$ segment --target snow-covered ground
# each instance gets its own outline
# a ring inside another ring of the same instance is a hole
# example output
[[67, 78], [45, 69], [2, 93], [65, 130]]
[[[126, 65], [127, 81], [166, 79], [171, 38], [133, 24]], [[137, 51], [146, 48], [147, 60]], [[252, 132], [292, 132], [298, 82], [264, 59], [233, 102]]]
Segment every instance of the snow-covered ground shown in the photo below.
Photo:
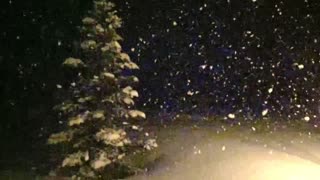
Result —
[[[148, 172], [131, 178], [133, 180], [144, 180], [142, 179], [154, 180], [253, 180], [320, 180], [320, 139], [318, 135], [306, 132], [300, 132], [287, 129], [265, 133], [260, 133], [251, 128], [232, 128], [234, 129], [212, 127], [200, 128], [182, 127], [170, 128], [160, 130], [161, 147], [160, 151], [164, 153], [163, 159]], [[225, 133], [223, 129], [227, 129]]]

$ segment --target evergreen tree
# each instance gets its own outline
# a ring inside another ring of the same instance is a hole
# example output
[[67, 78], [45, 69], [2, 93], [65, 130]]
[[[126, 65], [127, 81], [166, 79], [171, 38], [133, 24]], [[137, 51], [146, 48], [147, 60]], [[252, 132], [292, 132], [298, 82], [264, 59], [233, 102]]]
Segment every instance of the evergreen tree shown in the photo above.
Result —
[[135, 152], [144, 148], [149, 150], [157, 146], [155, 140], [147, 138], [148, 133], [144, 134], [142, 127], [137, 125], [137, 120], [147, 118], [143, 112], [133, 109], [134, 103], [134, 98], [138, 97], [138, 92], [131, 87], [139, 81], [137, 77], [129, 75], [124, 75], [124, 70], [135, 70], [140, 68], [133, 62], [132, 62], [127, 54], [123, 52], [119, 42], [122, 38], [117, 34], [116, 30], [121, 27], [121, 20], [116, 14], [114, 9], [114, 4], [105, 0], [95, 0], [93, 10], [89, 12], [89, 16], [82, 19], [83, 25], [81, 28], [82, 39], [81, 40], [81, 59], [71, 57], [66, 59], [62, 65], [77, 72], [76, 83], [72, 83], [68, 90], [69, 94], [69, 99], [56, 107], [60, 112], [61, 117], [68, 120], [65, 122], [63, 131], [52, 135], [48, 140], [48, 144], [64, 144], [68, 146], [68, 154], [63, 157], [63, 161], [59, 168], [68, 168], [72, 170], [73, 178], [101, 178], [104, 169], [120, 162], [124, 156]]

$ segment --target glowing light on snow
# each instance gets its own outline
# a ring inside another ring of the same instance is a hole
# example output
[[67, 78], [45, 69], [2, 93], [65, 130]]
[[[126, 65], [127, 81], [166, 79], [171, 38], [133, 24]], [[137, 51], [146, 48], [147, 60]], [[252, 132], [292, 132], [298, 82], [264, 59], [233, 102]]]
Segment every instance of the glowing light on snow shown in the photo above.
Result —
[[280, 179], [285, 180], [298, 180], [307, 179], [314, 180], [319, 179], [319, 175], [318, 173], [320, 169], [320, 166], [317, 164], [305, 161], [301, 160], [303, 159], [297, 159], [291, 158], [287, 160], [285, 160], [275, 159], [272, 163], [268, 162], [261, 162], [261, 169], [259, 177], [262, 180]]

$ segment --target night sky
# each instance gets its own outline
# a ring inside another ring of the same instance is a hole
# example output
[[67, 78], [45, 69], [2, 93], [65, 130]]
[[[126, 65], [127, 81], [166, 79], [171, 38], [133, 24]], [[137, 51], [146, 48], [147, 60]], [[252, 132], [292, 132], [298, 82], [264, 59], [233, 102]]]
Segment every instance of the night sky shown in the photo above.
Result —
[[[142, 67], [139, 73], [143, 81], [142, 90], [146, 106], [155, 106], [181, 109], [185, 107], [196, 109], [204, 100], [209, 105], [210, 109], [218, 113], [229, 113], [244, 110], [260, 114], [265, 111], [291, 117], [296, 116], [315, 115], [317, 110], [319, 95], [318, 85], [319, 53], [319, 15], [317, 11], [320, 3], [308, 1], [228, 1], [160, 1], [122, 1], [123, 4], [117, 3], [124, 21], [123, 33], [126, 40], [125, 46], [128, 51], [133, 50], [130, 54]], [[200, 106], [199, 111], [204, 109]], [[187, 105], [183, 106], [185, 101]]]
[[[307, 117], [315, 119], [318, 114], [319, 95], [319, 68], [320, 14], [318, 10], [320, 5], [317, 1], [282, 1], [248, 0], [186, 1], [125, 0], [115, 2], [120, 16], [125, 21], [120, 32], [124, 39], [122, 43], [124, 49], [140, 67], [140, 71], [132, 72], [138, 76], [141, 82], [138, 88], [141, 95], [138, 103], [147, 111], [156, 110], [176, 112], [182, 110], [202, 113], [208, 111], [219, 114], [236, 114], [242, 112], [259, 116], [263, 114], [283, 116], [287, 118], [302, 118]], [[1, 75], [0, 79], [1, 109], [3, 116], [16, 122], [15, 126], [36, 120], [40, 116], [51, 114], [51, 107], [59, 101], [57, 97], [57, 84], [69, 83], [60, 65], [66, 57], [79, 55], [79, 34], [77, 28], [91, 5], [90, 1], [59, 0], [55, 1], [11, 1], [1, 1], [0, 67]]]

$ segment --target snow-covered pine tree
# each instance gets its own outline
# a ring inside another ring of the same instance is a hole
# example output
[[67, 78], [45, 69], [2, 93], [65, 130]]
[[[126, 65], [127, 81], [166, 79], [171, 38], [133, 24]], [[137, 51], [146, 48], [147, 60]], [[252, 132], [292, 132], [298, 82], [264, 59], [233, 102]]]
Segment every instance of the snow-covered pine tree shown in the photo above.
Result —
[[124, 53], [119, 42], [122, 38], [118, 35], [116, 31], [121, 25], [121, 20], [116, 14], [114, 8], [114, 4], [106, 0], [95, 0], [93, 10], [89, 12], [87, 17], [82, 20], [83, 24], [81, 28], [82, 39], [81, 40], [81, 55], [80, 59], [71, 57], [66, 59], [62, 65], [72, 69], [78, 73], [76, 82], [71, 85], [68, 91], [70, 94], [68, 100], [57, 106], [62, 118], [66, 118], [63, 131], [51, 135], [48, 140], [48, 144], [65, 144], [68, 148], [68, 153], [63, 156], [63, 161], [59, 168], [69, 168], [74, 178], [95, 179], [101, 177], [102, 173], [104, 169], [120, 162], [124, 156], [142, 149], [151, 149], [157, 145], [155, 141], [147, 137], [139, 125], [138, 119], [145, 119], [146, 115], [141, 111], [133, 109], [134, 105], [134, 98], [138, 97], [138, 92], [131, 87], [139, 81], [137, 77], [124, 75], [123, 70], [135, 70], [140, 68], [135, 63], [130, 60], [128, 54]]

